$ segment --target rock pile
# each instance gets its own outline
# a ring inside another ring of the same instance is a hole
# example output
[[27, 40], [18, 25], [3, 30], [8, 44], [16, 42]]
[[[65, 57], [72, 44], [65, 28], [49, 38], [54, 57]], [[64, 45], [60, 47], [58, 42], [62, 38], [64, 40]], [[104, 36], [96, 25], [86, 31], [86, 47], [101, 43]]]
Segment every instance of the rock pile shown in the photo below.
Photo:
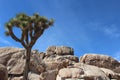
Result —
[[[30, 67], [30, 71], [28, 75], [29, 80], [110, 80], [110, 78], [116, 80], [120, 80], [120, 63], [114, 59], [110, 57], [105, 55], [91, 54], [86, 54], [81, 57], [79, 61], [78, 57], [74, 56], [74, 52], [73, 48], [69, 47], [61, 46], [50, 46], [46, 51], [46, 53], [35, 51], [37, 50], [32, 51], [31, 56]], [[25, 65], [25, 51], [24, 49], [16, 48], [0, 48], [0, 80], [22, 80], [23, 76], [24, 69]]]

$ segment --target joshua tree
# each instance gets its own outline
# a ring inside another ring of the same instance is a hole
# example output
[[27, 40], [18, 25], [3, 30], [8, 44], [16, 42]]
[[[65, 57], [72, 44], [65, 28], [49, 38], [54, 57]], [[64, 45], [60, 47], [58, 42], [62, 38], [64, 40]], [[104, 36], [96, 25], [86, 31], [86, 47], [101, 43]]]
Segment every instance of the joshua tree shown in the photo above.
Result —
[[[41, 16], [38, 14], [36, 13], [32, 15], [34, 16], [29, 16], [23, 13], [19, 13], [21, 14], [17, 14], [15, 18], [10, 19], [6, 24], [5, 27], [6, 25], [6, 30], [5, 34], [8, 36], [10, 36], [16, 41], [22, 44], [23, 48], [24, 47], [26, 51], [26, 60], [24, 72], [24, 80], [28, 80], [28, 76], [30, 61], [31, 50], [33, 46], [39, 37], [43, 34], [44, 30], [48, 28], [53, 25], [54, 21], [53, 19], [48, 20], [46, 17]], [[21, 31], [21, 36], [19, 37], [14, 33], [13, 28], [15, 28], [15, 27], [20, 29]]]

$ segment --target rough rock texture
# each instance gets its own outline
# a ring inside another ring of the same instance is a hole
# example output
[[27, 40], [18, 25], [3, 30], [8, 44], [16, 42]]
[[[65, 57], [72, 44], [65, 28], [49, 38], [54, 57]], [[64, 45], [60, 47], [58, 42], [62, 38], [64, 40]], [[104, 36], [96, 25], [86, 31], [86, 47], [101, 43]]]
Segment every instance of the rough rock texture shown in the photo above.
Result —
[[64, 68], [60, 70], [59, 71], [58, 75], [63, 78], [77, 78], [82, 77], [80, 76], [84, 74], [84, 73], [83, 69], [79, 68]]
[[107, 68], [112, 70], [118, 73], [120, 73], [120, 63], [116, 60], [109, 56], [96, 54], [87, 54], [83, 55], [80, 59], [80, 62], [91, 65], [98, 66], [98, 67]]
[[64, 68], [68, 66], [77, 62], [78, 62], [78, 57], [76, 57], [72, 55], [66, 55], [62, 56], [56, 55], [52, 55], [48, 57], [45, 57], [43, 60], [45, 64], [46, 68], [46, 70], [48, 70], [59, 69]]
[[46, 52], [47, 57], [48, 56], [56, 54], [59, 55], [74, 55], [74, 51], [73, 48], [64, 46], [52, 46], [48, 47], [48, 48]]
[[109, 79], [101, 69], [95, 66], [88, 65], [81, 63], [78, 63], [74, 64], [73, 68], [65, 68], [60, 70], [57, 77], [59, 76], [59, 78], [61, 77], [61, 79], [55, 79], [58, 80], [60, 80], [69, 78], [74, 79], [74, 78], [79, 79], [81, 79], [92, 80], [90, 79], [95, 80], [109, 80]]
[[[40, 52], [37, 51], [39, 50], [33, 50], [31, 54], [30, 67], [30, 71], [28, 76], [29, 80], [109, 80], [110, 77], [115, 80], [120, 80], [119, 65], [120, 63], [112, 58], [108, 56], [103, 55], [91, 54], [87, 54], [82, 57], [81, 58], [79, 62], [78, 57], [74, 56], [74, 52], [73, 48], [62, 46], [50, 46], [46, 51], [46, 53]], [[0, 64], [1, 64], [7, 67], [8, 73], [8, 80], [22, 80], [23, 78], [23, 74], [25, 63], [25, 51], [24, 49], [16, 48], [0, 48]], [[1, 75], [2, 71], [0, 71], [0, 75]], [[0, 76], [0, 80], [1, 80], [1, 76]], [[5, 73], [7, 74], [6, 71]], [[4, 80], [3, 78], [2, 80]], [[90, 56], [87, 56], [88, 55]]]
[[25, 50], [17, 48], [0, 48], [0, 64], [2, 64], [6, 66], [7, 66], [8, 74], [22, 74], [23, 72], [23, 71], [25, 64], [25, 55], [24, 57], [25, 53], [24, 55]]
[[8, 74], [7, 69], [4, 65], [0, 64], [0, 80], [8, 80]]
[[[2, 64], [6, 66], [8, 71], [9, 77], [13, 77], [12, 80], [16, 80], [19, 79], [17, 80], [22, 79], [20, 78], [23, 74], [25, 63], [25, 50], [24, 49], [16, 48], [0, 48], [0, 64]], [[36, 54], [34, 50], [31, 55], [30, 69], [31, 71], [39, 74], [39, 73], [44, 72], [45, 68], [43, 64], [42, 66], [43, 62], [42, 64], [42, 59], [44, 55], [43, 54], [45, 53], [38, 54], [37, 52]], [[41, 56], [42, 54], [42, 58]]]
[[20, 77], [9, 77], [8, 80], [23, 80], [23, 76], [18, 76]]
[[120, 79], [120, 74], [119, 73], [115, 73], [115, 72], [109, 69], [104, 68], [100, 68], [107, 76], [111, 76], [111, 78], [116, 79]]
[[34, 72], [29, 72], [28, 77], [29, 80], [40, 80], [40, 78], [39, 74], [33, 73]]
[[56, 75], [57, 77], [58, 70], [49, 70], [40, 74], [40, 80], [56, 80]]

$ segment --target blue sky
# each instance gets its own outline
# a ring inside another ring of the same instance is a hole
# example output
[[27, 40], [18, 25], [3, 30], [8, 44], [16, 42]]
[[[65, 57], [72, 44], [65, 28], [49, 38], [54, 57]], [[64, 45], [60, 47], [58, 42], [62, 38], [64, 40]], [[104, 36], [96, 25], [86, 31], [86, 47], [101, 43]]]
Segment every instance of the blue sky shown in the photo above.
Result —
[[[5, 28], [4, 30], [4, 25], [9, 19], [13, 17], [18, 13], [23, 12], [29, 15], [31, 15], [37, 11], [40, 15], [45, 16], [49, 18], [54, 18], [55, 20], [54, 26], [46, 30], [43, 36], [39, 38], [39, 39], [34, 46], [33, 49], [39, 49], [39, 51], [45, 51], [48, 46], [56, 45], [57, 46], [69, 46], [73, 48], [74, 48], [75, 54], [78, 57], [86, 53], [92, 53], [103, 54], [111, 56], [117, 59], [118, 60], [120, 60], [120, 11], [120, 1], [118, 0], [0, 0], [0, 36], [0, 47], [12, 46], [13, 47], [22, 47], [21, 45], [10, 38], [11, 37], [6, 37], [4, 34]], [[20, 33], [16, 34], [19, 35], [19, 34]]]

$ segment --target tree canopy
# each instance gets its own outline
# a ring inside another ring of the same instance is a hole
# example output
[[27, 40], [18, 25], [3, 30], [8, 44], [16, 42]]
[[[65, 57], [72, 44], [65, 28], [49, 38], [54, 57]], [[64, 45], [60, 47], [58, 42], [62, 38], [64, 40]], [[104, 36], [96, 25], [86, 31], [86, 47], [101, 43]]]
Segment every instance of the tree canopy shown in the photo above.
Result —
[[[46, 17], [42, 16], [41, 16], [37, 13], [33, 14], [33, 16], [29, 16], [24, 13], [19, 13], [21, 14], [17, 14], [15, 18], [10, 19], [6, 24], [5, 27], [6, 25], [6, 30], [5, 34], [8, 36], [10, 36], [16, 41], [21, 43], [25, 48], [30, 47], [32, 47], [38, 38], [43, 34], [44, 30], [48, 28], [53, 25], [54, 21], [53, 19], [48, 20]], [[15, 27], [20, 28], [22, 32], [21, 37], [22, 38], [19, 38], [14, 34], [13, 29]]]

